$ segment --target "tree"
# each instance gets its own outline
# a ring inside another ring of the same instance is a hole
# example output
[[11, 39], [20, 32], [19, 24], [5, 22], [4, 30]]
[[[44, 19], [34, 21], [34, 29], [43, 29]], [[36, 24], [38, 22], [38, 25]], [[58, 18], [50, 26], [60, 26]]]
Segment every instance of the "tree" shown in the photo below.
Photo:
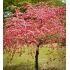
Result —
[[38, 70], [38, 62], [39, 48], [41, 44], [48, 43], [63, 42], [65, 43], [65, 28], [62, 24], [59, 17], [61, 15], [65, 15], [65, 9], [62, 7], [58, 7], [52, 6], [50, 7], [49, 5], [42, 3], [41, 4], [33, 5], [26, 4], [26, 7], [24, 4], [23, 8], [27, 8], [26, 9], [24, 13], [21, 12], [20, 8], [17, 8], [15, 12], [16, 13], [11, 14], [11, 16], [7, 18], [6, 17], [6, 22], [4, 24], [4, 48], [5, 49], [8, 47], [10, 50], [13, 49], [13, 54], [15, 53], [17, 46], [21, 45], [19, 46], [21, 46], [20, 49], [22, 48], [22, 45], [26, 44], [30, 45], [31, 44], [36, 44], [37, 47], [36, 48], [35, 63], [35, 70]]

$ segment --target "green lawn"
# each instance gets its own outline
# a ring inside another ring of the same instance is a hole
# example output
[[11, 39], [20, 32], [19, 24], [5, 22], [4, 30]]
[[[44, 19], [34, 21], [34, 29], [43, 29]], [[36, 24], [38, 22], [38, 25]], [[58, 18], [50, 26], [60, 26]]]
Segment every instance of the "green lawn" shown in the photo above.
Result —
[[[39, 70], [66, 70], [66, 49], [64, 48], [56, 48], [58, 49], [54, 48], [56, 49], [49, 48], [45, 46], [46, 47], [39, 48]], [[35, 54], [31, 55], [33, 56], [27, 54], [30, 52], [28, 52], [28, 48], [25, 48], [25, 53], [24, 53], [20, 56], [19, 57], [19, 53], [16, 53], [13, 58], [13, 59], [9, 64], [8, 62], [10, 58], [10, 55], [8, 54], [4, 54], [3, 61], [4, 59], [4, 70], [34, 70], [35, 58], [34, 59]], [[33, 49], [35, 49], [34, 47]]]

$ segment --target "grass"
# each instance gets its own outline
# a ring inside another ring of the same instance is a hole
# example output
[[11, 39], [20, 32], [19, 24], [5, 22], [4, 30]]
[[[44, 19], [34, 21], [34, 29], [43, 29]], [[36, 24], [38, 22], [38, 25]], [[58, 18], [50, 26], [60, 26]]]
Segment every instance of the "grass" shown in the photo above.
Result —
[[[40, 48], [39, 49], [39, 70], [66, 70], [66, 50], [63, 46], [63, 48], [54, 48], [56, 49], [46, 47], [45, 45], [44, 47]], [[35, 58], [34, 59], [35, 54], [31, 55], [33, 56], [27, 54], [30, 52], [28, 52], [28, 48], [26, 46], [25, 50], [25, 54], [24, 52], [20, 57], [18, 53], [15, 54], [12, 61], [9, 63], [8, 62], [10, 58], [10, 55], [8, 54], [4, 54], [3, 61], [4, 59], [4, 68], [3, 66], [4, 70], [34, 70]], [[35, 51], [35, 48], [31, 48], [34, 49]]]

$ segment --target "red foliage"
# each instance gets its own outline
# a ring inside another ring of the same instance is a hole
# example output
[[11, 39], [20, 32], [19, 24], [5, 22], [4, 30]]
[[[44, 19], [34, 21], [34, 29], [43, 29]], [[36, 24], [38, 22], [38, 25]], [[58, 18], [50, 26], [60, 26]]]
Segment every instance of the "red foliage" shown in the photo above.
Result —
[[7, 21], [4, 23], [4, 47], [8, 46], [9, 47], [13, 46], [14, 44], [17, 48], [18, 45], [23, 45], [27, 43], [28, 44], [34, 43], [38, 45], [42, 43], [57, 42], [61, 41], [65, 41], [65, 28], [62, 24], [60, 20], [59, 16], [64, 15], [65, 15], [65, 9], [61, 7], [50, 7], [47, 5], [40, 5], [36, 6], [28, 6], [26, 11], [23, 13], [19, 11], [21, 10], [17, 9], [16, 8], [16, 12], [12, 14], [9, 18], [6, 18]]

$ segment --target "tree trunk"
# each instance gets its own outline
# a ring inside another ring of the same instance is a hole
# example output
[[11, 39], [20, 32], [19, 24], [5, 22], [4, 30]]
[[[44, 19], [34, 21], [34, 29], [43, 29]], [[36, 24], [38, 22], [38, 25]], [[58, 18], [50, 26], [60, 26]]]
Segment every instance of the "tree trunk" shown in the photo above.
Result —
[[35, 70], [38, 70], [38, 60], [39, 50], [39, 46], [37, 46], [36, 50], [35, 61]]

